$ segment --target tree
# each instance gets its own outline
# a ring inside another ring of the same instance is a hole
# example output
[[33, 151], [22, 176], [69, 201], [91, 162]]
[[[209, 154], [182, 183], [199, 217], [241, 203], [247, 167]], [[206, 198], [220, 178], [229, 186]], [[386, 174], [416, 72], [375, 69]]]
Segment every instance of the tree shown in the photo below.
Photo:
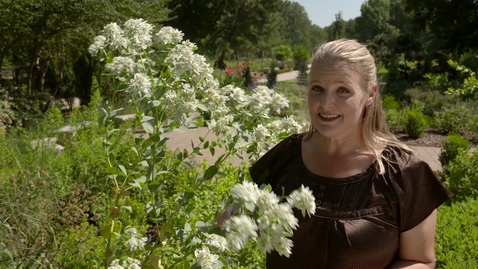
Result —
[[335, 14], [335, 20], [330, 26], [326, 27], [328, 33], [329, 41], [336, 40], [341, 38], [345, 38], [345, 26], [346, 28], [345, 22], [342, 17], [342, 12], [338, 12], [340, 13]]
[[283, 29], [283, 34], [286, 40], [286, 44], [290, 45], [293, 49], [294, 48], [301, 45], [307, 47], [305, 48], [311, 49], [315, 45], [311, 40], [310, 31], [312, 24], [308, 17], [306, 10], [303, 6], [296, 2], [291, 2], [286, 8], [282, 10], [282, 17], [285, 22], [285, 25]]
[[[81, 85], [82, 89], [88, 89], [91, 82], [91, 64], [88, 58], [87, 49], [93, 38], [106, 23], [116, 21], [120, 23], [130, 17], [141, 16], [154, 22], [160, 22], [167, 18], [168, 10], [163, 8], [165, 1], [141, 0], [121, 0], [113, 2], [106, 0], [89, 1], [75, 0], [26, 0], [20, 1], [0, 0], [0, 43], [2, 47], [0, 58], [0, 66], [7, 56], [15, 66], [28, 66], [28, 90], [36, 89], [35, 93], [41, 94], [46, 93], [45, 85], [50, 85], [50, 94], [55, 95], [61, 89], [70, 89], [76, 85]], [[76, 64], [78, 70], [85, 70], [85, 76], [81, 76], [72, 70]], [[81, 83], [74, 82], [81, 77], [83, 79], [89, 77], [88, 81]]]
[[224, 60], [228, 51], [241, 49], [248, 46], [242, 46], [246, 41], [255, 44], [259, 43], [263, 38], [264, 29], [269, 28], [274, 25], [273, 21], [278, 17], [274, 15], [284, 8], [288, 2], [281, 0], [229, 0], [225, 1], [215, 0], [200, 1], [184, 0], [171, 2], [169, 6], [173, 10], [172, 15], [174, 19], [166, 23], [185, 32], [185, 37], [199, 44], [202, 50], [209, 55], [217, 55], [218, 59], [217, 64], [220, 69], [225, 67]]
[[404, 0], [405, 10], [409, 13], [415, 27], [415, 29], [429, 29], [442, 43], [440, 47], [444, 53], [451, 52], [458, 54], [470, 49], [474, 50], [478, 49], [478, 1], [472, 0]]

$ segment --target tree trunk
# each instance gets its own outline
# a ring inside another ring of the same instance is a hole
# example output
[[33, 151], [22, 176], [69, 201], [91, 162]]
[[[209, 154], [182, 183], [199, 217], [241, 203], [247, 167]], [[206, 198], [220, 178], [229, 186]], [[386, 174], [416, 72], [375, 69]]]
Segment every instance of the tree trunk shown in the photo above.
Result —
[[224, 48], [220, 56], [220, 57], [217, 62], [217, 67], [222, 70], [224, 70], [226, 67], [226, 65], [224, 61], [227, 50], [225, 49]]

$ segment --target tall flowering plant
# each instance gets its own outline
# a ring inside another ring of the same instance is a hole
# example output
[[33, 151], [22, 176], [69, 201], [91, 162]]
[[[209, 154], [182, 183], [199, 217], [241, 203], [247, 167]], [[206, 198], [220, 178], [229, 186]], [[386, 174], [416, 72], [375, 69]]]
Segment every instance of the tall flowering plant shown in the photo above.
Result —
[[[184, 245], [176, 265], [186, 269], [194, 256], [204, 268], [218, 268], [224, 263], [211, 253], [209, 248], [222, 248], [220, 242], [207, 235], [199, 236], [199, 223], [194, 230], [188, 223], [189, 212], [183, 212], [183, 207], [195, 194], [194, 190], [214, 178], [229, 155], [248, 153], [252, 160], [282, 135], [298, 131], [302, 126], [291, 118], [280, 120], [270, 120], [268, 112], [278, 111], [288, 105], [287, 100], [266, 87], [262, 87], [250, 93], [246, 93], [240, 88], [230, 85], [222, 88], [212, 74], [212, 69], [203, 56], [195, 53], [196, 45], [184, 39], [182, 32], [170, 27], [163, 27], [157, 32], [152, 25], [141, 19], [130, 19], [121, 27], [115, 23], [107, 24], [88, 50], [106, 64], [104, 77], [113, 92], [127, 94], [129, 102], [136, 108], [135, 120], [143, 135], [135, 139], [135, 146], [131, 148], [128, 163], [118, 163], [113, 138], [118, 131], [111, 122], [121, 108], [117, 108], [111, 103], [102, 109], [107, 130], [103, 143], [106, 158], [109, 166], [106, 170], [113, 186], [114, 196], [107, 221], [101, 231], [106, 243], [104, 266], [112, 268], [161, 268], [161, 257], [156, 250], [169, 244], [168, 237], [179, 237]], [[205, 168], [202, 175], [198, 175], [190, 189], [179, 195], [178, 205], [175, 209], [167, 208], [162, 200], [162, 189], [181, 180], [174, 176], [175, 167], [184, 163], [192, 156], [207, 148], [213, 153], [216, 146], [224, 147], [226, 151], [215, 163]], [[211, 143], [201, 136], [199, 145], [192, 144], [191, 153], [186, 150], [174, 155], [169, 153], [165, 146], [168, 142], [164, 134], [178, 129], [182, 125], [192, 129], [205, 124], [216, 136]], [[133, 227], [123, 228], [122, 215], [133, 212], [129, 200], [132, 192], [140, 193], [143, 198], [149, 221], [153, 224], [154, 236], [144, 237]], [[208, 121], [196, 116], [202, 112], [210, 114]]]

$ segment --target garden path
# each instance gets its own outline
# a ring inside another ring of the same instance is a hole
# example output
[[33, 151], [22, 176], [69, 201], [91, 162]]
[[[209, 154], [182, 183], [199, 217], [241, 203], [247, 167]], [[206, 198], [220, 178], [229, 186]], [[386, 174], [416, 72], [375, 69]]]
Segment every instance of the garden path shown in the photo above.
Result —
[[[164, 136], [169, 138], [167, 144], [168, 148], [172, 150], [178, 149], [181, 150], [185, 149], [189, 152], [192, 152], [191, 142], [193, 142], [195, 146], [200, 143], [199, 136], [205, 137], [206, 140], [215, 140], [216, 136], [205, 127], [199, 127], [196, 129], [188, 129], [182, 126], [179, 131], [174, 131]], [[442, 167], [439, 161], [439, 155], [442, 148], [436, 147], [410, 146], [425, 162], [429, 164], [433, 171], [441, 171]], [[214, 164], [217, 158], [224, 153], [224, 149], [216, 147], [216, 151], [214, 156], [210, 153], [208, 149], [202, 151], [203, 156], [195, 156], [194, 161], [199, 162], [205, 159], [210, 164]], [[247, 158], [245, 156], [243, 161], [237, 157], [228, 160], [232, 165], [237, 166], [243, 162], [247, 162]]]

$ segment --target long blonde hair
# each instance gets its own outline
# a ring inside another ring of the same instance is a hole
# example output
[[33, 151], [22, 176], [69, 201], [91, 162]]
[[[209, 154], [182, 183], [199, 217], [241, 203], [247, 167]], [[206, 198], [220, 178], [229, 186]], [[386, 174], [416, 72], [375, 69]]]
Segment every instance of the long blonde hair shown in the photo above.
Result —
[[[345, 39], [341, 39], [325, 43], [319, 47], [314, 54], [312, 64], [312, 69], [314, 69], [314, 63], [320, 62], [324, 62], [332, 64], [340, 63], [344, 63], [360, 76], [360, 87], [368, 93], [372, 92], [374, 87], [378, 87], [377, 71], [374, 59], [365, 45], [360, 43], [355, 40]], [[378, 170], [380, 174], [384, 174], [385, 170], [382, 158], [382, 153], [383, 145], [390, 145], [402, 148], [410, 152], [410, 148], [396, 138], [390, 131], [384, 117], [379, 91], [377, 90], [372, 103], [364, 108], [362, 124], [362, 140], [367, 150], [371, 152], [376, 160], [378, 165]], [[305, 139], [309, 139], [312, 135], [315, 129], [311, 124]]]

